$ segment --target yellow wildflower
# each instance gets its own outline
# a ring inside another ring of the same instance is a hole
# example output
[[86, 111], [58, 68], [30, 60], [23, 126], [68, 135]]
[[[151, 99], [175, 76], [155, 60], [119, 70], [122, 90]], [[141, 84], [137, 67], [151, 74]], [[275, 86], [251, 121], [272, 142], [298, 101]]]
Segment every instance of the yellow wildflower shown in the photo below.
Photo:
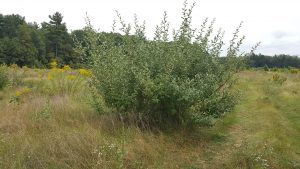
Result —
[[70, 70], [71, 70], [71, 67], [68, 65], [64, 65], [63, 68], [63, 70], [67, 70], [65, 71]]
[[76, 78], [76, 76], [74, 75], [69, 75], [68, 78], [70, 80], [72, 80]]
[[84, 69], [79, 69], [79, 72], [81, 75], [89, 77], [92, 76], [92, 72], [88, 70]]
[[26, 87], [22, 90], [22, 94], [26, 94], [31, 92], [32, 90], [30, 88]]
[[59, 73], [62, 73], [66, 70], [62, 69], [57, 69], [56, 67], [55, 71]]
[[47, 79], [49, 80], [53, 79], [53, 76], [50, 74], [48, 74]]
[[22, 92], [20, 91], [16, 91], [15, 95], [18, 97], [22, 95]]
[[16, 91], [15, 95], [18, 97], [22, 95], [24, 95], [31, 92], [31, 89], [27, 87], [26, 87], [21, 90]]
[[57, 68], [57, 64], [58, 65], [56, 61], [54, 60], [50, 63], [50, 67], [53, 69]]

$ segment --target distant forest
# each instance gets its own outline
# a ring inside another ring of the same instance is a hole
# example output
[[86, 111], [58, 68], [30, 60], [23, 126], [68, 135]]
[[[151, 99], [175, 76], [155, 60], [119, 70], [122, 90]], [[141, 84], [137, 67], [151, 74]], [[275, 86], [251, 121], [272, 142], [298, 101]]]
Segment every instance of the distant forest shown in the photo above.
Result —
[[[63, 17], [61, 13], [57, 12], [52, 15], [49, 15], [49, 21], [39, 24], [26, 22], [24, 17], [15, 14], [9, 15], [4, 15], [0, 14], [0, 64], [4, 64], [9, 65], [16, 64], [21, 67], [25, 66], [35, 68], [45, 68], [49, 67], [49, 63], [55, 59], [60, 65], [69, 65], [75, 68], [80, 67], [85, 67], [88, 61], [88, 53], [84, 54], [76, 51], [76, 46], [88, 47], [86, 36], [87, 31], [85, 29], [75, 30], [69, 33], [65, 22], [63, 22]], [[121, 42], [122, 36], [116, 33], [107, 33], [103, 32], [99, 34], [102, 38], [111, 37], [115, 39], [117, 44]]]
[[[57, 12], [52, 15], [49, 15], [49, 21], [40, 24], [36, 23], [29, 23], [25, 21], [25, 17], [16, 14], [8, 15], [4, 15], [0, 14], [0, 64], [8, 64], [6, 65], [16, 64], [21, 67], [26, 66], [36, 68], [46, 68], [52, 60], [56, 60], [61, 64], [67, 64], [73, 67], [84, 67], [87, 63], [89, 59], [87, 53], [83, 55], [79, 52], [76, 52], [76, 44], [79, 44], [85, 47], [89, 47], [86, 41], [86, 30], [84, 29], [75, 30], [69, 33], [65, 22], [63, 22], [63, 17], [61, 13]], [[267, 66], [271, 68], [274, 67], [295, 67], [300, 68], [300, 58], [296, 56], [284, 55], [267, 56], [260, 54], [247, 55], [247, 62], [250, 67], [262, 67]], [[122, 35], [115, 33], [108, 33], [102, 32], [101, 35], [104, 38], [109, 37], [115, 39], [115, 45], [119, 45], [122, 44]]]
[[275, 67], [280, 68], [284, 68], [291, 67], [300, 68], [300, 58], [296, 56], [292, 56], [283, 54], [273, 56], [269, 56], [260, 54], [253, 54], [249, 56], [248, 56], [247, 60], [250, 67], [264, 67], [266, 66], [270, 68], [274, 68]]

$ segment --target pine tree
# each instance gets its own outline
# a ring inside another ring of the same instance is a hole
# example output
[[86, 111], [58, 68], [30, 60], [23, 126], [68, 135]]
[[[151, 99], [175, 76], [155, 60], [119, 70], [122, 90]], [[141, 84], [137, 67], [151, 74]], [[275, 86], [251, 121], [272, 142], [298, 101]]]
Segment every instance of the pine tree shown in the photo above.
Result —
[[72, 55], [73, 51], [72, 46], [72, 40], [67, 30], [66, 24], [63, 21], [63, 17], [61, 13], [57, 12], [52, 15], [49, 16], [50, 20], [49, 23], [42, 23], [42, 28], [45, 32], [46, 44], [47, 59], [49, 60], [54, 59], [58, 60], [60, 63], [69, 64], [72, 62]]

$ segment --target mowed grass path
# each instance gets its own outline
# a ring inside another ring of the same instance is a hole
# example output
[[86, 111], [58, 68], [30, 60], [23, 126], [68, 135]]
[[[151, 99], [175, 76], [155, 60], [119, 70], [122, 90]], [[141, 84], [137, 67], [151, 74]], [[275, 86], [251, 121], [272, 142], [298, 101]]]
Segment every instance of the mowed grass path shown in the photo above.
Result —
[[[282, 85], [278, 84], [272, 80], [273, 72], [260, 72], [246, 71], [241, 73], [238, 87], [241, 92], [241, 101], [234, 112], [225, 117], [224, 121], [232, 119], [236, 120], [234, 124], [230, 126], [228, 131], [233, 144], [228, 150], [224, 152], [222, 163], [224, 168], [300, 168], [300, 81], [300, 75], [296, 75], [280, 73], [280, 76], [287, 76], [287, 81]], [[219, 126], [222, 127], [224, 122]]]
[[[237, 87], [240, 92], [240, 101], [235, 110], [217, 121], [215, 126], [208, 128], [202, 128], [195, 132], [190, 132], [185, 130], [168, 133], [154, 133], [147, 131], [141, 131], [133, 126], [124, 126], [111, 116], [100, 116], [87, 104], [89, 97], [88, 90], [81, 88], [73, 94], [55, 94], [47, 95], [39, 89], [33, 88], [32, 92], [21, 98], [20, 103], [8, 103], [11, 97], [20, 86], [0, 91], [0, 168], [73, 168], [171, 168], [184, 168], [188, 169], [215, 168], [241, 168], [249, 169], [264, 168], [285, 169], [300, 168], [300, 74], [277, 73], [281, 76], [287, 77], [287, 81], [281, 85], [272, 80], [274, 72], [252, 71], [240, 72]], [[29, 84], [34, 87], [40, 83], [37, 76], [34, 81]], [[30, 78], [34, 78], [35, 73], [31, 71]]]

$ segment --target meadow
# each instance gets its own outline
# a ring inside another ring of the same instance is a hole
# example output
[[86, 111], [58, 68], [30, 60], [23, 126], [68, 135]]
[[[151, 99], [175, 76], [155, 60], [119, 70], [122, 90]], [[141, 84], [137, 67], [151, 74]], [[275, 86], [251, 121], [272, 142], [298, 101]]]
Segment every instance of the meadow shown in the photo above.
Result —
[[188, 169], [207, 168], [256, 168], [270, 168], [279, 169], [300, 168], [300, 73], [283, 69], [273, 71], [255, 70], [245, 70], [237, 74], [238, 81], [235, 87], [239, 92], [239, 102], [232, 112], [217, 120], [212, 127], [201, 127], [194, 131], [183, 129], [168, 132], [147, 130], [141, 129], [134, 125], [126, 125], [116, 118], [114, 114], [101, 115], [93, 108], [93, 90], [89, 84], [91, 73], [85, 69], [71, 69], [68, 65], [58, 69], [54, 63], [51, 69], [38, 69], [20, 68], [14, 65], [8, 68], [9, 85], [0, 91], [0, 168], [26, 168], [30, 169], [45, 168], [57, 169], [104, 168], [184, 168]]

